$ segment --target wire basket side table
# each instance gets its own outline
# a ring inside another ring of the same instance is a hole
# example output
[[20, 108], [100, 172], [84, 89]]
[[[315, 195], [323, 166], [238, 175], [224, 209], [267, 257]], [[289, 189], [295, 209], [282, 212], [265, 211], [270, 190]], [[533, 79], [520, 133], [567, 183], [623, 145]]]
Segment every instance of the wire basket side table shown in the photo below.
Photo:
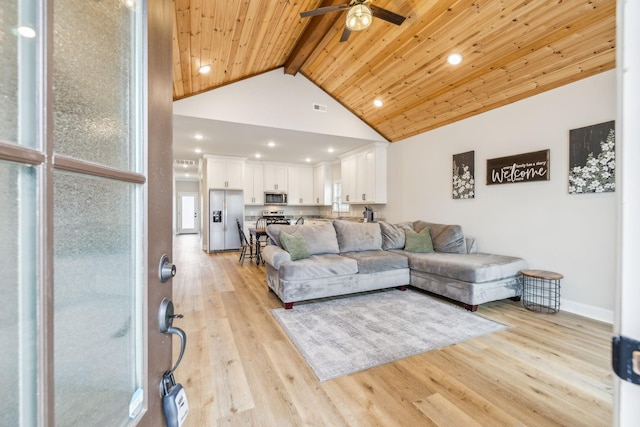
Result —
[[536, 312], [553, 313], [559, 312], [560, 306], [560, 281], [564, 275], [555, 272], [540, 270], [522, 270], [523, 294], [522, 301], [525, 308]]

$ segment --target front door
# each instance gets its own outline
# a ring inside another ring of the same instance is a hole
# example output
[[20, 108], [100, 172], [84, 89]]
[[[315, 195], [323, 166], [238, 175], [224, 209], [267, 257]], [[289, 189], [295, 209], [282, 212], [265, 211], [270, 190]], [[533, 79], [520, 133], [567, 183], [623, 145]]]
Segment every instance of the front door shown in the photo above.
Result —
[[57, 0], [3, 0], [0, 21], [0, 236], [3, 308], [0, 312], [0, 346], [3, 350], [2, 397], [0, 401], [0, 425], [40, 426], [69, 425], [160, 425], [164, 422], [158, 389], [163, 372], [171, 368], [171, 338], [159, 332], [157, 314], [162, 298], [171, 298], [171, 285], [158, 280], [160, 255], [171, 255], [171, 195], [164, 190], [171, 187], [171, 6], [162, 1], [110, 0], [91, 1]]

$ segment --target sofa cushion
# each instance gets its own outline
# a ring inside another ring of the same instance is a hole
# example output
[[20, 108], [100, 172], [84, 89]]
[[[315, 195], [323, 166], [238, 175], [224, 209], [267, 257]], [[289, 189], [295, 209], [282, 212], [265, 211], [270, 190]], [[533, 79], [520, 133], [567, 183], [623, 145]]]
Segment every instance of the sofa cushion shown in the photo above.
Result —
[[408, 252], [421, 253], [429, 253], [434, 252], [433, 244], [428, 226], [418, 233], [414, 231], [409, 229], [405, 229], [405, 243], [404, 250]]
[[279, 236], [283, 249], [289, 253], [292, 261], [309, 258], [310, 254], [305, 240], [299, 230], [296, 230], [293, 234], [289, 234], [283, 231], [281, 231]]
[[413, 270], [473, 283], [483, 283], [506, 278], [518, 275], [521, 270], [528, 268], [525, 260], [515, 257], [482, 253], [467, 254], [433, 253], [416, 253], [404, 252], [409, 261], [409, 267]]
[[340, 253], [373, 250], [382, 250], [382, 237], [379, 223], [363, 223], [340, 220], [334, 220], [333, 225], [335, 229], [340, 250]]
[[428, 227], [432, 238], [434, 249], [436, 252], [457, 253], [462, 254], [466, 253], [466, 245], [462, 229], [459, 225], [451, 225], [432, 223], [419, 220], [413, 222], [413, 227], [416, 232], [419, 232]]
[[404, 229], [413, 229], [412, 223], [408, 222], [396, 224], [391, 224], [387, 222], [381, 221], [379, 223], [382, 236], [382, 250], [399, 249], [403, 249], [405, 245], [405, 233]]
[[358, 267], [357, 262], [353, 259], [339, 255], [333, 254], [326, 254], [322, 255], [313, 255], [306, 259], [282, 263], [279, 270], [279, 275], [282, 280], [306, 280], [354, 274], [358, 273]]
[[330, 221], [325, 223], [316, 225], [292, 225], [272, 224], [267, 227], [267, 234], [273, 243], [281, 247], [279, 235], [281, 231], [291, 234], [299, 230], [306, 242], [310, 255], [327, 254], [338, 254], [340, 251], [334, 227]]
[[407, 257], [391, 252], [379, 250], [370, 251], [348, 252], [340, 255], [356, 260], [358, 267], [358, 273], [363, 274], [373, 273], [390, 270], [408, 268], [408, 261]]

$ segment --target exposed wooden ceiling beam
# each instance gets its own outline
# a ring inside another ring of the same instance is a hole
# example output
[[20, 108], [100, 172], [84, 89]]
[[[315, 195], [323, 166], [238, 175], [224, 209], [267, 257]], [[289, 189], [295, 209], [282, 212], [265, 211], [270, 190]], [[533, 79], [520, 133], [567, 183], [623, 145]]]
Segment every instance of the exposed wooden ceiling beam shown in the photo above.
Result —
[[[344, 11], [339, 11], [303, 19], [309, 19], [310, 21], [305, 30], [291, 52], [284, 65], [284, 70], [285, 74], [294, 75], [299, 71], [311, 54], [317, 47], [326, 34], [340, 19], [344, 19]], [[323, 7], [336, 5], [345, 4], [345, 0], [324, 0], [319, 7]]]

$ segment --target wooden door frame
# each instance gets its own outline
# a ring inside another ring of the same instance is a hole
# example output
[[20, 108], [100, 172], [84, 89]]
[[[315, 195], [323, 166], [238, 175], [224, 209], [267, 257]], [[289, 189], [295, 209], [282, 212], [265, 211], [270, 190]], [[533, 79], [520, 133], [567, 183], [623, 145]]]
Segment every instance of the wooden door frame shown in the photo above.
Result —
[[154, 292], [146, 292], [147, 320], [147, 339], [145, 347], [148, 366], [147, 380], [148, 400], [147, 414], [139, 425], [151, 426], [164, 425], [164, 418], [159, 390], [164, 372], [172, 367], [172, 339], [160, 331], [158, 325], [158, 310], [163, 298], [172, 299], [172, 285], [170, 279], [166, 284], [159, 281], [159, 261], [164, 253], [172, 260], [173, 227], [172, 192], [165, 190], [173, 188], [172, 157], [173, 112], [172, 83], [172, 24], [173, 10], [172, 3], [161, 0], [148, 0], [147, 21], [147, 97], [148, 107], [146, 127], [147, 131], [148, 187], [148, 200], [146, 221], [147, 237], [153, 236], [153, 243], [147, 240], [147, 266], [148, 276], [147, 289], [154, 288]]

